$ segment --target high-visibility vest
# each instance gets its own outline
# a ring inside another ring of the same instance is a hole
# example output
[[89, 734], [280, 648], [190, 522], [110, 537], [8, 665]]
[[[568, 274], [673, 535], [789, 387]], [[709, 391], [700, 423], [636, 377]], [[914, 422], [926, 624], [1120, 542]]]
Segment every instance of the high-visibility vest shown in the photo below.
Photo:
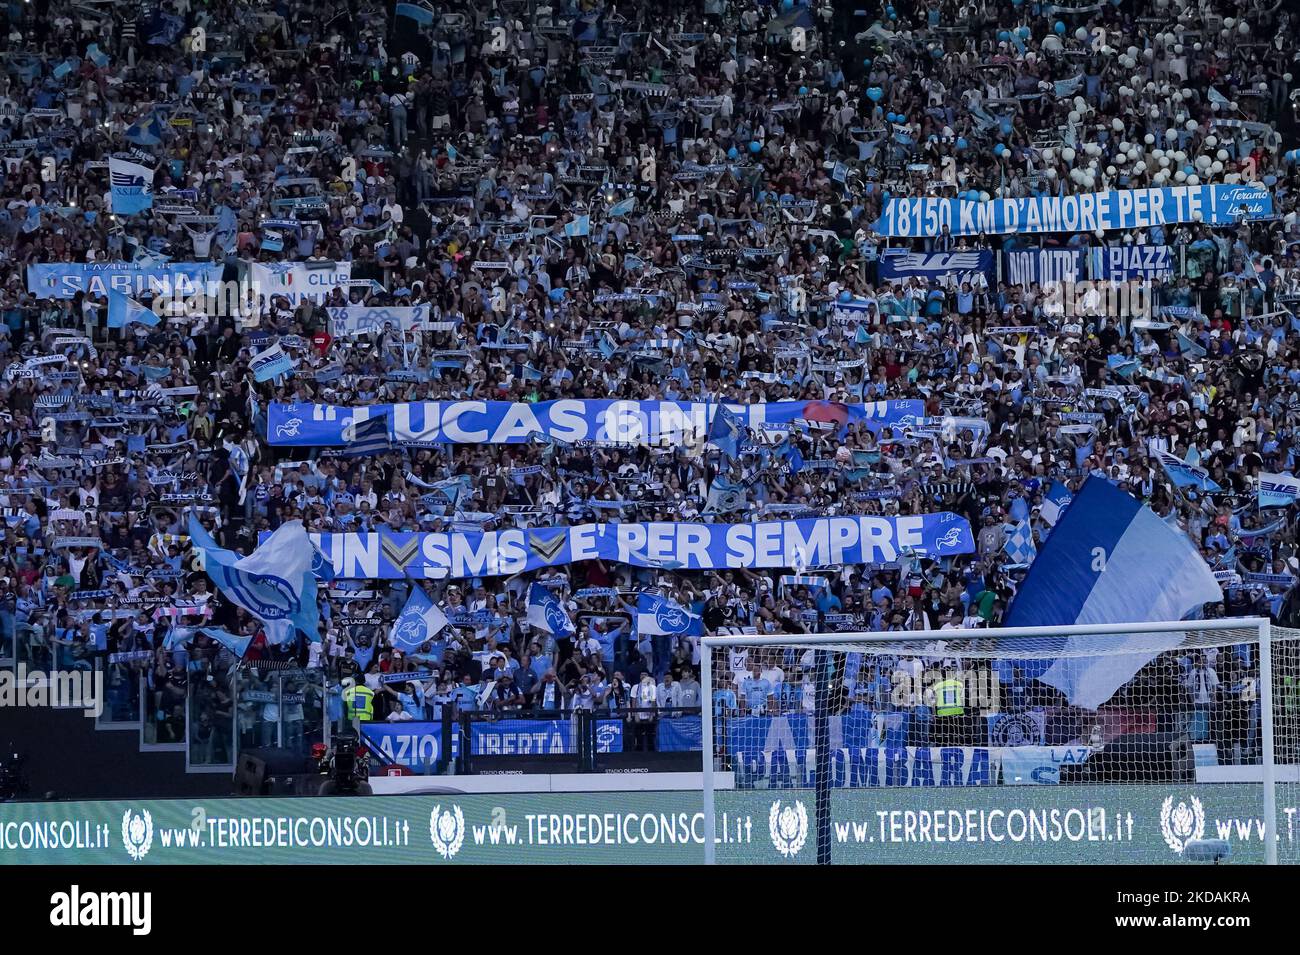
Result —
[[940, 717], [960, 715], [964, 714], [964, 685], [961, 680], [953, 679], [947, 679], [935, 684], [934, 688], [936, 707], [936, 715]]
[[347, 690], [344, 695], [345, 708], [349, 719], [359, 719], [363, 721], [369, 721], [373, 719], [374, 700], [374, 692], [368, 686], [358, 685]]

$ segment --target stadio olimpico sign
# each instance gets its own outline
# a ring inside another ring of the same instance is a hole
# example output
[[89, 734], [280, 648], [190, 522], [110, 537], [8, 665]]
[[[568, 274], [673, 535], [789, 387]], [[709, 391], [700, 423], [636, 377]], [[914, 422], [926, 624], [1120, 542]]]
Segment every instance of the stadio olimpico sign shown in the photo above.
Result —
[[[271, 798], [0, 804], [0, 864], [112, 864], [551, 863], [701, 863], [706, 828], [697, 792], [638, 792], [632, 793], [399, 796], [320, 799]], [[1250, 784], [912, 788], [833, 791], [831, 828], [832, 860], [847, 863], [1180, 863], [1188, 841], [1222, 838], [1231, 844], [1230, 864], [1264, 860], [1261, 787]], [[811, 790], [730, 791], [717, 793], [717, 857], [720, 862], [789, 864], [813, 862], [816, 854], [815, 805]], [[1277, 810], [1280, 857], [1300, 857], [1299, 809], [1285, 801]]]

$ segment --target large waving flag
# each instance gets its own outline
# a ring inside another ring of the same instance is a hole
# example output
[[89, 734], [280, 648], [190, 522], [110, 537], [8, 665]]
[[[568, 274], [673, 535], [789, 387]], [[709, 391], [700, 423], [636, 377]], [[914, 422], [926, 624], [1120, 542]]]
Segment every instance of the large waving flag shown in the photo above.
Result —
[[388, 415], [379, 415], [356, 425], [348, 424], [343, 430], [342, 435], [346, 445], [336, 453], [342, 457], [358, 457], [379, 455], [392, 449], [393, 442], [389, 427]]
[[440, 608], [418, 587], [414, 587], [402, 612], [394, 623], [390, 635], [393, 645], [405, 651], [417, 650], [424, 643], [434, 638], [448, 623], [448, 619]]
[[1192, 487], [1202, 491], [1221, 491], [1220, 486], [1210, 478], [1207, 470], [1196, 465], [1178, 459], [1176, 455], [1168, 452], [1158, 452], [1158, 459], [1166, 474], [1177, 488]]
[[748, 430], [737, 415], [724, 406], [720, 404], [716, 410], [706, 439], [720, 450], [729, 459], [737, 457], [749, 441]]
[[126, 129], [124, 136], [126, 140], [140, 146], [155, 146], [161, 143], [163, 130], [162, 125], [156, 114], [151, 114], [148, 116], [139, 118]]
[[140, 163], [118, 157], [110, 157], [108, 161], [109, 165], [111, 210], [114, 214], [132, 215], [151, 208], [153, 204], [153, 183], [155, 170]]
[[637, 609], [637, 630], [643, 634], [680, 636], [678, 635], [703, 636], [703, 620], [669, 599], [658, 595], [642, 593], [638, 596]]
[[560, 600], [549, 588], [534, 582], [529, 589], [527, 605], [526, 623], [545, 633], [560, 636], [569, 636], [575, 632], [575, 628], [566, 610]]
[[1040, 507], [1040, 516], [1049, 526], [1053, 526], [1057, 523], [1072, 500], [1072, 494], [1066, 485], [1059, 481], [1053, 480], [1046, 494]]
[[1289, 473], [1279, 473], [1261, 472], [1259, 475], [1258, 508], [1287, 507], [1300, 499], [1300, 480]]
[[[1037, 556], [1008, 612], [1006, 627], [1106, 624], [1181, 620], [1200, 611], [1203, 604], [1220, 601], [1223, 594], [1213, 574], [1188, 537], [1173, 528], [1141, 503], [1103, 479], [1090, 478], [1072, 501]], [[1030, 674], [1062, 691], [1073, 705], [1096, 710], [1162, 649], [1171, 649], [1179, 643], [1178, 635], [1135, 634], [1060, 638], [1052, 649], [1063, 653], [1042, 672]], [[1134, 653], [1114, 654], [1115, 649], [1134, 648]], [[1093, 650], [1107, 655], [1086, 655]]]
[[108, 308], [108, 328], [124, 328], [136, 323], [152, 327], [160, 324], [160, 317], [151, 309], [143, 305], [130, 296], [111, 288], [107, 290]]
[[289, 521], [282, 525], [249, 556], [244, 557], [220, 547], [194, 516], [190, 515], [189, 533], [193, 546], [202, 551], [205, 572], [225, 597], [257, 618], [269, 624], [291, 624], [314, 640], [319, 640], [316, 578], [312, 572], [315, 550], [300, 521]]

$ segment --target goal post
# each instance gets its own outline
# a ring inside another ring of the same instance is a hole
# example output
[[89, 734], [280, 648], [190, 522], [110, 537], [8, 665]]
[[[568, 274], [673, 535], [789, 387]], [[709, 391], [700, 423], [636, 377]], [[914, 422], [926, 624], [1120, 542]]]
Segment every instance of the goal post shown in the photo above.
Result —
[[710, 636], [701, 641], [704, 848], [705, 862], [1026, 862], [1095, 863], [1298, 862], [1300, 850], [1300, 632], [1272, 626], [1266, 617], [1171, 622], [966, 630]]

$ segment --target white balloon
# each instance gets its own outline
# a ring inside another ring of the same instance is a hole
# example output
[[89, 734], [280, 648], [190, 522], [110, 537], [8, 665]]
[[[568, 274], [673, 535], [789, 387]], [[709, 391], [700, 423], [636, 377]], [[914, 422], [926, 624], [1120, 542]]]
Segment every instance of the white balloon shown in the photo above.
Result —
[[1194, 131], [1198, 125], [1196, 121], [1192, 119], [1188, 119], [1185, 124], [1185, 129], [1188, 131]]
[[1089, 36], [1087, 29], [1083, 27], [1079, 27], [1075, 32], [1076, 39], [1080, 41], [1085, 41]]
[[1114, 158], [1115, 165], [1122, 165], [1128, 163], [1128, 156], [1124, 153], [1117, 153]]
[[1096, 238], [1100, 239], [1104, 239], [1106, 233], [1101, 229], [1096, 229], [1094, 235], [1095, 233]]
[[1213, 160], [1210, 157], [1203, 155], [1196, 157], [1195, 164], [1197, 168], [1208, 168], [1211, 164]]
[[1149, 146], [1154, 144], [1155, 138], [1153, 134], [1148, 133], [1144, 137], [1144, 144]]
[[1072, 148], [1067, 146], [1062, 149], [1061, 156], [1064, 161], [1068, 163], [1073, 162], [1076, 156], [1076, 151]]
[[1187, 175], [1183, 170], [1178, 170], [1174, 175], [1175, 181], [1179, 182], [1183, 182], [1187, 179]]
[[1177, 141], [1178, 136], [1178, 130], [1170, 128], [1166, 130], [1166, 139], [1171, 142]]
[[1130, 147], [1125, 154], [1126, 158], [1131, 161], [1136, 161], [1140, 155], [1139, 150], [1135, 147]]
[[1216, 160], [1212, 165], [1210, 169], [1211, 173], [1215, 175], [1218, 175], [1222, 173], [1224, 169], [1224, 164], [1220, 161]]
[[1044, 171], [1047, 178], [1052, 180], [1056, 179], [1058, 174], [1056, 169], [1053, 167], [1049, 167]]
[[1044, 161], [1049, 162], [1053, 160], [1055, 153], [1051, 146], [1042, 150], [1042, 157]]
[[1186, 177], [1186, 184], [1193, 186], [1198, 185], [1200, 181], [1199, 177], [1195, 173]]
[[1079, 112], [1075, 110], [1071, 110], [1068, 114], [1067, 119], [1070, 124], [1077, 124], [1081, 121], [1081, 116]]
[[1223, 149], [1219, 149], [1216, 154], [1215, 158], [1220, 161], [1226, 161], [1229, 159], [1229, 155], [1227, 151]]
[[1238, 24], [1238, 32], [1242, 35], [1246, 35], [1250, 33], [1250, 28], [1248, 22], [1243, 21]]
[[1167, 155], [1163, 155], [1158, 158], [1158, 163], [1162, 168], [1170, 166], [1170, 160]]
[[1197, 42], [1193, 44], [1193, 50], [1196, 52], [1201, 52], [1203, 48], [1203, 44], [1201, 42]]
[[1117, 118], [1112, 121], [1112, 128], [1117, 132], [1121, 132], [1125, 129], [1124, 123], [1121, 119]]
[[1187, 158], [1186, 151], [1178, 150], [1173, 155], [1174, 161], [1181, 164], [1185, 162]]
[[1210, 136], [1205, 137], [1204, 144], [1208, 147], [1213, 147], [1217, 145], [1218, 141], [1217, 137], [1213, 135], [1208, 135]]
[[1134, 167], [1134, 173], [1139, 175], [1145, 172], [1147, 167], [1145, 161], [1138, 161]]
[[1234, 26], [1236, 22], [1234, 18], [1230, 17], [1226, 17], [1223, 21], [1223, 26], [1230, 29]]
[[1184, 52], [1182, 44], [1176, 44], [1174, 47], [1174, 54], [1181, 56]]
[[980, 201], [987, 202], [991, 199], [990, 194], [986, 191], [982, 191], [980, 194]]
[[1203, 221], [1203, 213], [1199, 210], [1193, 212], [1192, 217], [1194, 221], [1199, 222]]
[[1117, 172], [1115, 165], [1109, 165], [1106, 170], [1106, 175], [1113, 178]]

